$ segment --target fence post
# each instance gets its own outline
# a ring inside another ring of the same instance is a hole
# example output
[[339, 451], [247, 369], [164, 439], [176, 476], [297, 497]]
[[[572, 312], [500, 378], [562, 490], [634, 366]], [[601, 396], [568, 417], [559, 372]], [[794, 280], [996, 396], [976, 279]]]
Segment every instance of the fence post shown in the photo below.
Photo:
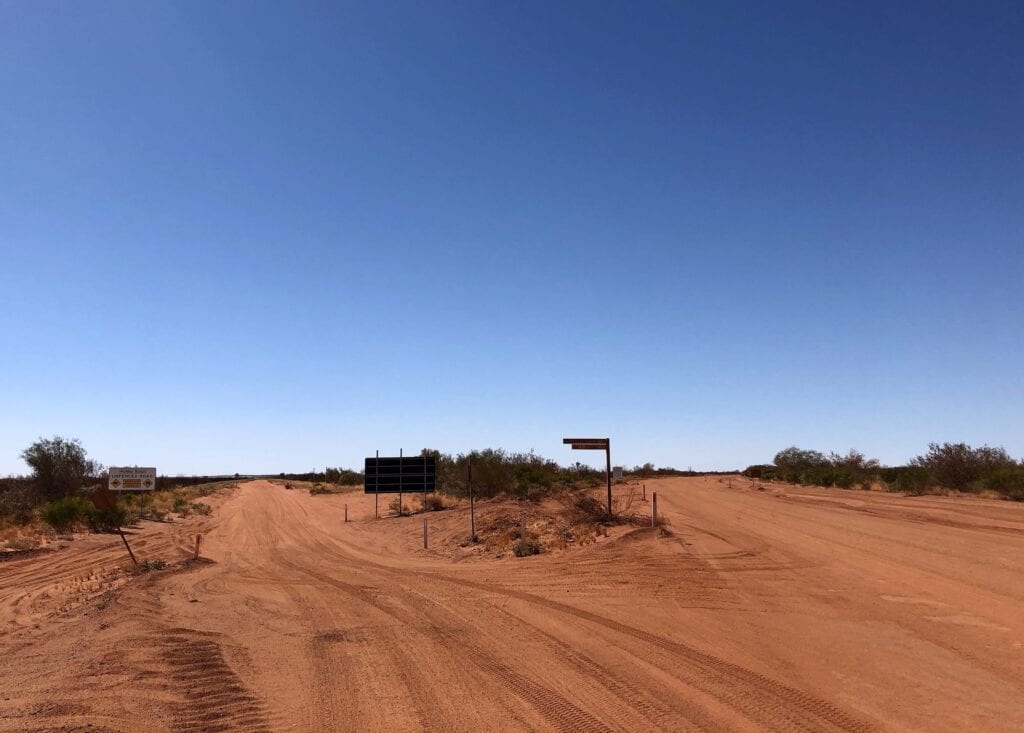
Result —
[[652, 492], [652, 515], [651, 526], [655, 527], [657, 523], [657, 492]]
[[348, 509], [347, 504], [348, 503], [344, 504], [344, 520], [347, 524], [348, 520]]
[[425, 518], [423, 521], [423, 545], [424, 549], [428, 549], [428, 520]]

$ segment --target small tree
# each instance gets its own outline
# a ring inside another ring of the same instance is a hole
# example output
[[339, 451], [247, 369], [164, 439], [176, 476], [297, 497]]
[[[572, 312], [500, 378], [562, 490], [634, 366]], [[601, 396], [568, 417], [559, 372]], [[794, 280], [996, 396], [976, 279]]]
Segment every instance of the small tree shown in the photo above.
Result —
[[932, 480], [941, 486], [958, 490], [968, 490], [981, 478], [997, 470], [1014, 467], [1016, 464], [1003, 448], [994, 448], [987, 446], [975, 449], [965, 443], [947, 443], [940, 444], [930, 442], [928, 453], [912, 460], [911, 465], [926, 468]]
[[41, 438], [23, 451], [20, 456], [32, 470], [32, 478], [37, 490], [41, 496], [48, 500], [59, 499], [72, 493], [81, 488], [88, 480], [97, 476], [102, 469], [101, 465], [87, 458], [86, 452], [77, 439], [66, 439], [58, 436], [48, 439]]

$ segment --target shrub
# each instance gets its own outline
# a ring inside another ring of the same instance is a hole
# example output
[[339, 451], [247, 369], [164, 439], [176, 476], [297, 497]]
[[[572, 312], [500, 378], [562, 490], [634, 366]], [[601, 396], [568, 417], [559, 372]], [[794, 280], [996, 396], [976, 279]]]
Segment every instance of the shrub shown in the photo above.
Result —
[[124, 506], [119, 504], [109, 510], [101, 511], [89, 504], [90, 510], [85, 518], [91, 530], [96, 531], [113, 531], [127, 523], [128, 515], [128, 511]]
[[13, 518], [17, 523], [24, 524], [31, 520], [35, 507], [39, 504], [40, 494], [28, 479], [11, 479], [0, 479], [0, 516], [7, 516]]
[[309, 489], [309, 493], [312, 495], [319, 495], [332, 493], [330, 489], [323, 484], [318, 482]]
[[41, 518], [57, 532], [65, 532], [77, 525], [86, 522], [95, 510], [91, 503], [80, 497], [67, 497], [45, 504], [40, 511]]
[[982, 479], [982, 485], [986, 488], [1016, 501], [1024, 501], [1024, 465], [1015, 465], [998, 468], [991, 472]]
[[422, 507], [424, 511], [440, 511], [446, 509], [446, 507], [442, 497], [436, 494], [428, 494], [422, 501]]
[[200, 502], [196, 502], [191, 504], [191, 508], [194, 512], [203, 516], [209, 516], [212, 512], [212, 508], [210, 505]]
[[189, 506], [188, 501], [185, 497], [181, 496], [175, 496], [173, 502], [172, 511], [179, 513], [187, 512]]
[[389, 503], [389, 509], [400, 516], [406, 514], [407, 510], [403, 502], [401, 502], [399, 497], [395, 496]]
[[78, 440], [56, 436], [50, 439], [41, 438], [23, 451], [20, 456], [32, 469], [34, 481], [37, 489], [45, 498], [56, 499], [70, 494], [87, 483], [89, 479], [98, 475], [102, 468], [98, 463], [87, 458], [86, 452]]
[[526, 538], [515, 542], [513, 549], [515, 557], [523, 557], [542, 554], [543, 548], [539, 541], [533, 538]]
[[1017, 466], [1004, 449], [985, 446], [975, 449], [965, 443], [931, 443], [927, 453], [912, 460], [911, 465], [927, 469], [930, 475], [931, 481], [941, 486], [962, 491], [970, 490], [978, 486], [977, 482], [985, 476], [1001, 469], [1009, 469]]

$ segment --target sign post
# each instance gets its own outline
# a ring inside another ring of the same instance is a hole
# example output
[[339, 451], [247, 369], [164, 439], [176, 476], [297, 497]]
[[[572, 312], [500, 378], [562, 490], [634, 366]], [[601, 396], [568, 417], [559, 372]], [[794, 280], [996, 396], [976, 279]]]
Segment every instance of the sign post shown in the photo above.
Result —
[[[91, 500], [98, 510], [103, 511], [109, 511], [115, 508], [118, 500], [117, 495], [108, 487], [101, 487], [92, 493]], [[116, 529], [124, 544], [134, 565], [138, 567], [139, 564], [119, 524]]]
[[610, 455], [610, 438], [563, 438], [563, 444], [571, 445], [572, 449], [577, 450], [604, 450], [606, 454], [607, 500], [607, 513], [610, 518], [612, 515], [612, 475]]

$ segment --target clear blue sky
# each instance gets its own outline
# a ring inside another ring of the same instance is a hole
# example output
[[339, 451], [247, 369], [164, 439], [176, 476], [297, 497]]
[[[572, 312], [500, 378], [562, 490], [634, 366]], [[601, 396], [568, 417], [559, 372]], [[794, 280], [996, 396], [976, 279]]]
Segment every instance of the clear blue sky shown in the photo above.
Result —
[[0, 474], [26, 470], [17, 453], [39, 436], [75, 436], [102, 463], [152, 465], [167, 473], [306, 470], [327, 465], [357, 466], [371, 453], [502, 446], [570, 462], [582, 455], [561, 447], [563, 435], [612, 436], [614, 461], [721, 470], [761, 462], [788, 445], [842, 452], [854, 447], [894, 465], [924, 451], [929, 440], [999, 445], [1024, 456], [1024, 7], [1019, 3], [343, 3], [57, 3], [0, 2]]

